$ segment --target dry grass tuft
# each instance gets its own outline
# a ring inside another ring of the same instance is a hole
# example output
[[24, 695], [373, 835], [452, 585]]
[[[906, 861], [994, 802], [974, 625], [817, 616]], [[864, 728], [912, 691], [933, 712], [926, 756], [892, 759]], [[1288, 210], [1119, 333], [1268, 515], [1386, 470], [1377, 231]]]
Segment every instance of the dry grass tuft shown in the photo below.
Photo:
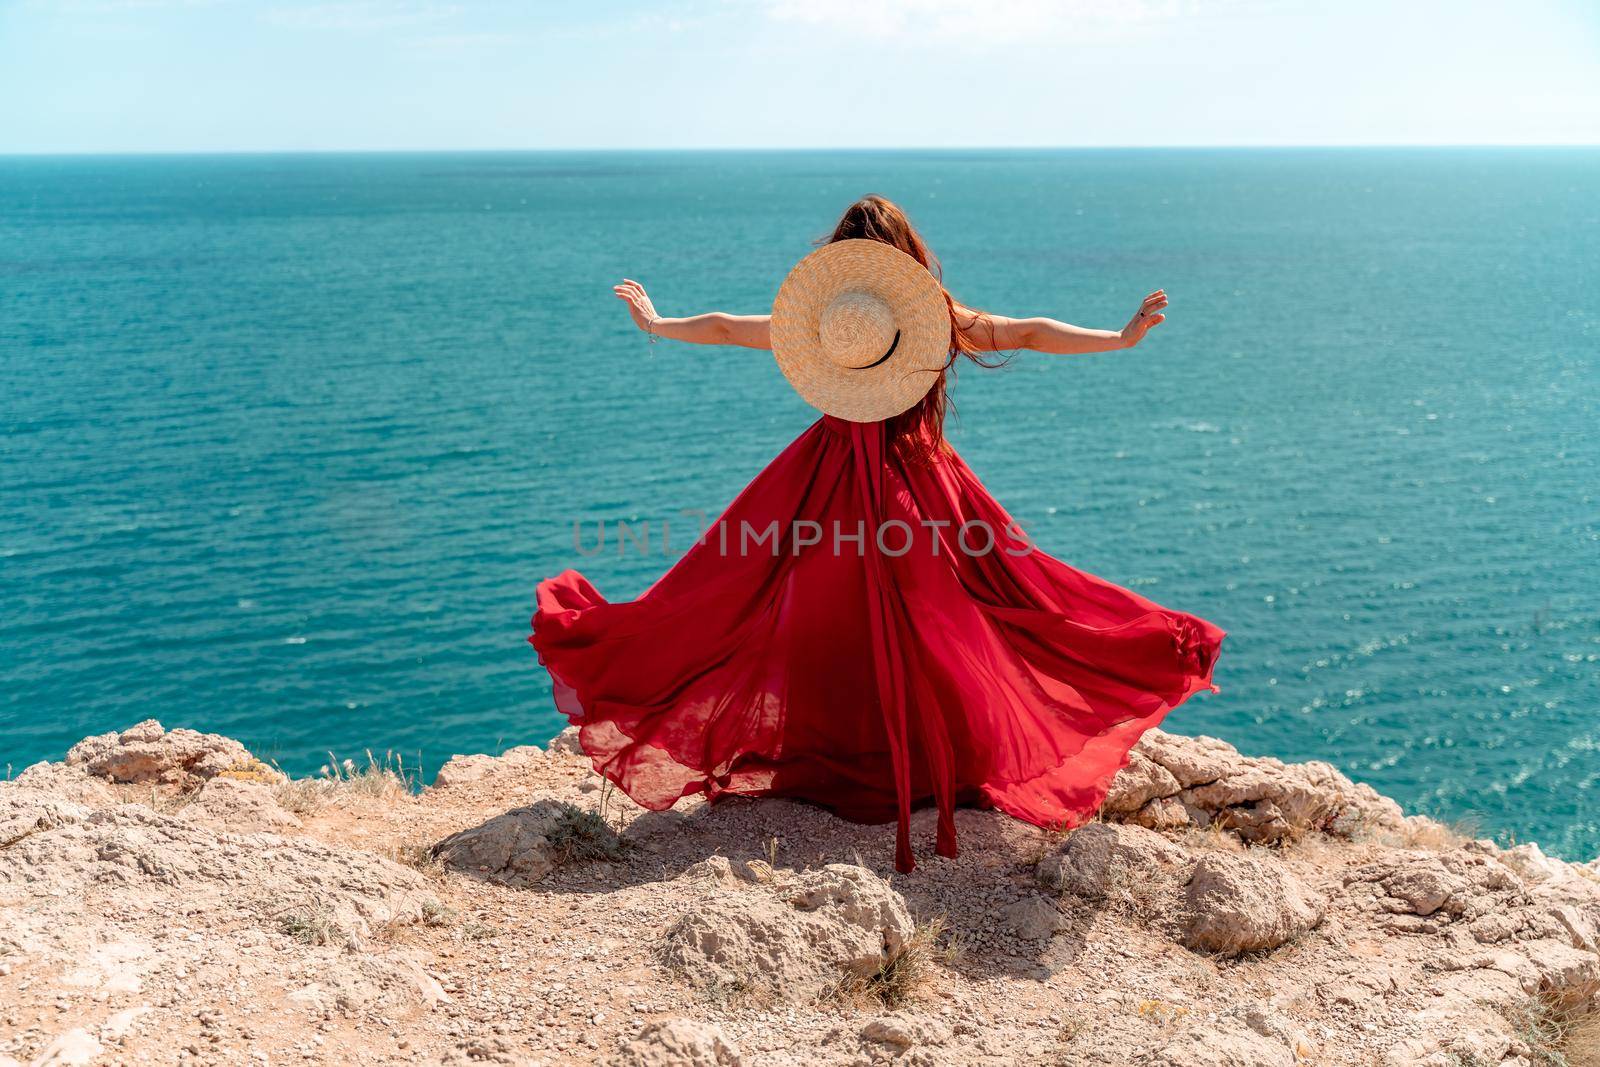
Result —
[[1191, 826], [1180, 831], [1175, 843], [1190, 851], [1213, 851], [1239, 854], [1248, 851], [1248, 846], [1237, 834], [1232, 832], [1220, 820], [1214, 819], [1205, 827]]
[[951, 962], [961, 949], [945, 937], [946, 925], [942, 916], [917, 926], [898, 952], [873, 973], [865, 976], [850, 976], [840, 982], [827, 998], [863, 1007], [899, 1008], [923, 996], [937, 980], [939, 964]]
[[445, 905], [436, 900], [429, 898], [422, 901], [420, 905], [421, 919], [423, 925], [430, 927], [446, 927], [454, 924], [458, 917], [456, 910]]
[[417, 772], [406, 767], [400, 753], [386, 752], [381, 760], [368, 749], [364, 766], [350, 759], [340, 760], [329, 752], [329, 762], [320, 769], [320, 777], [294, 780], [277, 785], [276, 797], [280, 806], [296, 814], [311, 815], [331, 807], [360, 801], [377, 802], [392, 802], [415, 792], [418, 782]]
[[383, 853], [385, 857], [399, 864], [416, 870], [425, 876], [436, 881], [444, 880], [447, 869], [434, 853], [432, 842], [406, 841], [388, 848]]
[[[1037, 867], [1046, 857], [1059, 850], [1072, 831], [1061, 829], [1042, 829], [1030, 827], [1032, 839], [1019, 854], [1021, 862], [1029, 867]], [[1106, 821], [1103, 817], [1103, 813], [1097, 813], [1095, 821]]]
[[1342, 862], [1341, 855], [1346, 855], [1349, 846], [1332, 833], [1309, 833], [1281, 846], [1284, 855], [1323, 867], [1334, 868]]
[[1143, 924], [1172, 916], [1175, 910], [1175, 904], [1172, 898], [1174, 887], [1162, 879], [1148, 877], [1144, 872], [1132, 868], [1121, 862], [1114, 862], [1107, 870], [1103, 888], [1103, 902], [1105, 909]]
[[593, 861], [615, 862], [624, 858], [629, 850], [629, 843], [621, 838], [601, 814], [562, 802], [559, 820], [546, 837], [561, 863]]
[[183, 789], [177, 786], [152, 784], [148, 785], [133, 785], [113, 786], [113, 791], [121, 795], [123, 802], [139, 803], [161, 814], [168, 815], [175, 814], [197, 799], [199, 789]]
[[772, 873], [778, 868], [778, 857], [781, 845], [779, 838], [775, 835], [770, 837], [763, 850], [764, 861], [768, 869], [768, 876], [766, 880], [770, 881]]
[[1449, 851], [1460, 847], [1481, 836], [1479, 825], [1469, 818], [1445, 823], [1423, 816], [1414, 816], [1407, 819], [1404, 827], [1398, 836], [1401, 847], [1433, 851]]
[[279, 930], [298, 941], [310, 945], [339, 945], [347, 943], [351, 935], [337, 923], [331, 913], [321, 907], [306, 906], [292, 909], [278, 915]]
[[[1565, 1063], [1573, 1067], [1600, 1067], [1600, 1012], [1591, 1012], [1571, 1021], [1561, 1039], [1559, 1055], [1565, 1056]], [[1553, 1065], [1561, 1061], [1536, 1059], [1536, 1063]]]
[[1591, 983], [1553, 999], [1548, 995], [1530, 999], [1521, 1009], [1507, 1018], [1528, 1050], [1527, 1057], [1537, 1067], [1600, 1067], [1600, 1011], [1596, 1011], [1596, 998], [1600, 991], [1600, 983]]

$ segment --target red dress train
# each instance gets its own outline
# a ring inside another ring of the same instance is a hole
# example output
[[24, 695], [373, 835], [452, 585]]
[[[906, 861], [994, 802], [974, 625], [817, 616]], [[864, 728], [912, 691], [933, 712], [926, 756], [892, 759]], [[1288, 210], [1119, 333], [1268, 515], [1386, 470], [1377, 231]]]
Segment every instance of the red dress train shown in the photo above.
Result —
[[609, 603], [575, 570], [539, 584], [531, 640], [552, 679], [557, 707], [573, 722], [596, 769], [644, 807], [663, 810], [688, 794], [794, 797], [820, 804], [855, 822], [897, 822], [896, 867], [913, 868], [908, 816], [915, 805], [937, 806], [937, 852], [955, 856], [954, 806], [990, 805], [1036, 825], [1069, 828], [1092, 816], [1138, 737], [1210, 680], [1225, 632], [1198, 617], [1173, 611], [1031, 548], [1011, 520], [954, 451], [929, 464], [906, 461], [886, 439], [886, 426], [822, 417], [769, 464], [673, 568], [631, 603]]

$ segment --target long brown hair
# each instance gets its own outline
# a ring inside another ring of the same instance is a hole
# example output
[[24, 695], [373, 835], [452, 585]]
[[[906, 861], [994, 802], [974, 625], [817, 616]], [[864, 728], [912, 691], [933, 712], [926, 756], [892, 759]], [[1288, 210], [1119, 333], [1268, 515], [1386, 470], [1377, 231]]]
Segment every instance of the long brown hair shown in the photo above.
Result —
[[[946, 450], [942, 427], [948, 407], [947, 384], [954, 374], [957, 359], [964, 357], [981, 366], [992, 367], [1006, 362], [1004, 357], [987, 358], [970, 336], [984, 316], [965, 308], [977, 317], [963, 329], [956, 308], [960, 305], [943, 289], [950, 316], [950, 355], [934, 386], [917, 405], [887, 421], [890, 438], [906, 457], [926, 462]], [[872, 193], [849, 205], [830, 236], [816, 242], [820, 245], [848, 239], [869, 239], [884, 242], [912, 256], [942, 283], [942, 272], [938, 261], [901, 207], [884, 197]]]

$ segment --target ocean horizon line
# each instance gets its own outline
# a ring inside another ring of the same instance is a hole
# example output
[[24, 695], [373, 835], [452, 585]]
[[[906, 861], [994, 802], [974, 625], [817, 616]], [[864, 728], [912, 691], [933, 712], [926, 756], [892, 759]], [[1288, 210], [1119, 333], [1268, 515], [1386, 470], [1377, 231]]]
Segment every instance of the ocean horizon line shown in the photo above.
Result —
[[664, 146], [642, 147], [604, 146], [469, 147], [367, 147], [315, 148], [130, 149], [0, 150], [0, 159], [66, 159], [199, 158], [273, 156], [542, 155], [604, 154], [625, 155], [713, 154], [730, 155], [800, 155], [810, 153], [865, 155], [891, 155], [934, 152], [975, 155], [1000, 152], [1045, 154], [1111, 152], [1362, 152], [1375, 151], [1600, 150], [1600, 142], [1308, 143], [1285, 144], [1158, 144], [1020, 145], [776, 146]]

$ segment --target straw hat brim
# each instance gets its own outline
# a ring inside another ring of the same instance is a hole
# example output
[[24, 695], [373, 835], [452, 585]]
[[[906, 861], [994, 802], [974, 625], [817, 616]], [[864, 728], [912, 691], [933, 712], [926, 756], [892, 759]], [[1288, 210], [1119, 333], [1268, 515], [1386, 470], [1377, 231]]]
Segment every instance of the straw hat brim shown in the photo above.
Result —
[[[942, 287], [925, 266], [904, 252], [876, 240], [853, 239], [830, 243], [814, 251], [793, 268], [778, 291], [770, 321], [771, 346], [780, 371], [807, 402], [824, 413], [853, 422], [879, 422], [908, 410], [929, 393], [949, 359], [950, 317]], [[819, 334], [820, 318], [836, 297], [849, 291], [866, 291], [889, 306], [901, 336], [888, 359], [875, 366], [859, 369], [840, 367], [825, 352]]]

